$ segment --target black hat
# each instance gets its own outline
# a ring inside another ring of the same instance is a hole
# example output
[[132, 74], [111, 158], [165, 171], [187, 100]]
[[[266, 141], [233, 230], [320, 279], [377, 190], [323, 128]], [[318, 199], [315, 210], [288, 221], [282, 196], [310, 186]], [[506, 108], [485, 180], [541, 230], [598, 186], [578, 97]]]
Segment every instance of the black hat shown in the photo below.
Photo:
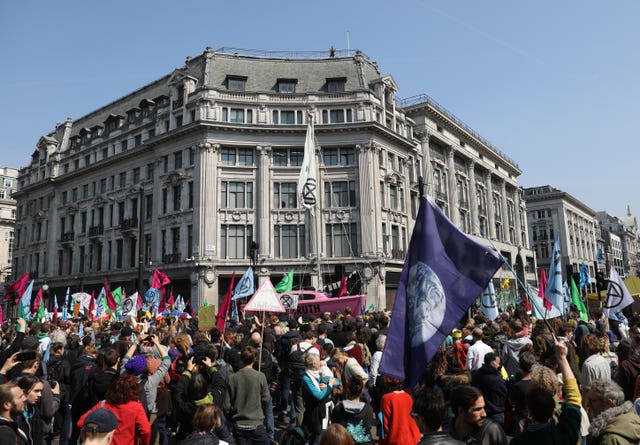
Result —
[[82, 430], [86, 432], [101, 433], [109, 432], [115, 430], [118, 426], [117, 418], [113, 412], [104, 408], [98, 408], [86, 417], [83, 425]]
[[129, 337], [132, 335], [133, 331], [131, 327], [129, 326], [123, 326], [120, 332], [120, 337]]
[[21, 346], [23, 350], [33, 350], [37, 349], [39, 345], [39, 341], [37, 337], [33, 336], [25, 336], [23, 340]]

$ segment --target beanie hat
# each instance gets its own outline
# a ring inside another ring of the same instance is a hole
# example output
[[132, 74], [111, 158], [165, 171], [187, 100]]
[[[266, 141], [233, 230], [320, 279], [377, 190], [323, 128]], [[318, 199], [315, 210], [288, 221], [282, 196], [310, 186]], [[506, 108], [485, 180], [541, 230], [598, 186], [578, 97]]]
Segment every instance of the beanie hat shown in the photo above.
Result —
[[140, 354], [136, 355], [125, 363], [125, 369], [130, 373], [137, 376], [141, 374], [146, 370], [147, 366], [147, 362], [145, 356]]

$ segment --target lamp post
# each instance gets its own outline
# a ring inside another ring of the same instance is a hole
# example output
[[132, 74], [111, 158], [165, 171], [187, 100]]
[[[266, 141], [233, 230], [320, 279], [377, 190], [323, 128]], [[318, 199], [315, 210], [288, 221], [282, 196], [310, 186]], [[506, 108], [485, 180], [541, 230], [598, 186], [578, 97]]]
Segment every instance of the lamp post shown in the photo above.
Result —
[[142, 185], [140, 185], [139, 190], [139, 219], [138, 223], [139, 227], [138, 240], [138, 260], [137, 283], [139, 295], [141, 294], [144, 295], [143, 290], [144, 257], [143, 245], [144, 229], [144, 189]]
[[252, 241], [250, 245], [249, 253], [254, 275], [254, 285], [257, 289], [259, 283], [257, 283], [257, 275], [256, 270], [258, 257], [259, 245], [256, 241]]

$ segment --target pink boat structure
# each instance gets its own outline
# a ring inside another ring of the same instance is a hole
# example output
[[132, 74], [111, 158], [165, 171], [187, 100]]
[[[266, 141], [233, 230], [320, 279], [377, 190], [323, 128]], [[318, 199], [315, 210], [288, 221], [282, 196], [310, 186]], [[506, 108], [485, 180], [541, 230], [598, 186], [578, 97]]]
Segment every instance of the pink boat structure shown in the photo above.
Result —
[[[281, 302], [287, 313], [303, 316], [313, 315], [319, 317], [327, 311], [333, 315], [339, 310], [343, 315], [348, 306], [351, 310], [351, 315], [356, 316], [361, 314], [363, 306], [366, 302], [366, 295], [355, 295], [339, 297], [333, 297], [329, 294], [311, 290], [295, 290], [290, 292], [286, 292], [278, 294]], [[246, 311], [247, 315], [253, 313], [253, 311]]]

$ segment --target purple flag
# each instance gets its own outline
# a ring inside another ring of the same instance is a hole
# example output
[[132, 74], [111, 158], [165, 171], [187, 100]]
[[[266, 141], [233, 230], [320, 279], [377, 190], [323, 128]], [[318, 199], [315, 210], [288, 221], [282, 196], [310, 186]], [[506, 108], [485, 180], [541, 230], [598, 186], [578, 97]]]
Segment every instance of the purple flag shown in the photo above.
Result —
[[416, 385], [427, 364], [433, 357], [445, 338], [460, 320], [472, 303], [482, 292], [501, 264], [501, 259], [497, 252], [480, 244], [461, 231], [450, 221], [430, 198], [422, 198], [400, 280], [392, 314], [389, 332], [380, 367], [380, 373], [387, 376], [402, 379], [411, 387]]

